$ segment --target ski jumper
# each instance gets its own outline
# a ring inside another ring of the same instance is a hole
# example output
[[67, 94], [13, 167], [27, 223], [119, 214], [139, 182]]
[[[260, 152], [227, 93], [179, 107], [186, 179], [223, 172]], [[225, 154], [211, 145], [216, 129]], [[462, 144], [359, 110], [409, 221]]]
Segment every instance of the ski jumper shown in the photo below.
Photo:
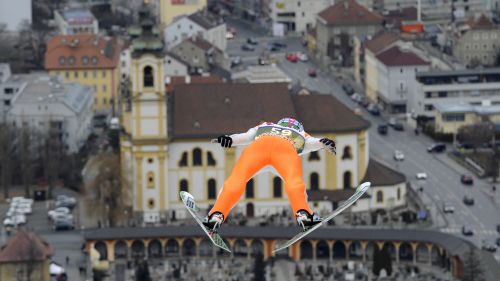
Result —
[[242, 152], [231, 174], [224, 184], [222, 189], [219, 194], [215, 204], [209, 213], [209, 215], [217, 211], [222, 213], [225, 221], [230, 211], [242, 196], [248, 181], [263, 168], [267, 166], [272, 166], [281, 176], [284, 181], [285, 191], [287, 195], [294, 213], [300, 210], [305, 210], [311, 214], [313, 213], [307, 203], [307, 197], [305, 184], [302, 178], [302, 165], [300, 155], [321, 149], [323, 146], [319, 139], [312, 137], [304, 132], [300, 132], [291, 128], [280, 126], [273, 123], [267, 122], [252, 128], [245, 133], [230, 135], [233, 141], [233, 145], [242, 145], [249, 144]]

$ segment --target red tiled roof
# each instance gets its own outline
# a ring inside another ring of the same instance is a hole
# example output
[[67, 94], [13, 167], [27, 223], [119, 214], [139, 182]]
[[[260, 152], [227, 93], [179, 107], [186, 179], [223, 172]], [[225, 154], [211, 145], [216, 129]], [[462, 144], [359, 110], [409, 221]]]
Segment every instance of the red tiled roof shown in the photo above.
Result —
[[211, 75], [207, 76], [174, 76], [170, 77], [170, 81], [166, 86], [167, 92], [172, 92], [175, 88], [177, 86], [187, 84], [207, 84], [222, 83], [222, 81], [219, 77]]
[[354, 0], [345, 0], [343, 1], [339, 1], [335, 4], [327, 8], [319, 13], [318, 16], [322, 19], [329, 25], [372, 25], [381, 24], [383, 20], [382, 16], [376, 13], [370, 11], [366, 8], [358, 3]]
[[419, 65], [429, 65], [429, 63], [410, 51], [402, 51], [399, 46], [394, 46], [390, 48], [377, 55], [377, 59], [387, 66], [398, 66]]
[[369, 49], [372, 53], [377, 54], [381, 51], [390, 46], [390, 45], [398, 40], [398, 37], [394, 34], [389, 32], [383, 31], [378, 33], [377, 33], [373, 38], [365, 42], [365, 48]]
[[19, 262], [32, 260], [39, 261], [45, 260], [52, 256], [54, 252], [52, 247], [44, 240], [35, 234], [27, 232], [23, 230], [19, 230], [7, 243], [0, 248], [0, 262]]
[[47, 50], [45, 54], [45, 69], [49, 70], [80, 69], [108, 69], [117, 67], [119, 63], [120, 51], [120, 46], [115, 38], [107, 39], [101, 36], [89, 34], [80, 34], [76, 35], [57, 35], [51, 38], [47, 44]]
[[491, 29], [496, 28], [495, 24], [487, 17], [483, 14], [481, 16], [477, 18], [473, 17], [470, 17], [467, 21], [466, 23], [470, 26], [471, 29]]
[[193, 37], [188, 39], [186, 39], [194, 45], [205, 51], [207, 51], [211, 49], [212, 48], [215, 50], [220, 52], [220, 51], [217, 47], [213, 45], [209, 42], [200, 37]]

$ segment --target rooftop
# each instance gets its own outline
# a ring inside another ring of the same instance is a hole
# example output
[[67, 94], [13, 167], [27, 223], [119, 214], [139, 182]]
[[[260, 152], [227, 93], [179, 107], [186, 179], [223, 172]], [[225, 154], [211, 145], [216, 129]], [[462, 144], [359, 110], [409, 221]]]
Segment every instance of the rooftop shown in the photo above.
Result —
[[[359, 116], [330, 95], [310, 95], [300, 96], [291, 94], [288, 88], [288, 83], [240, 83], [234, 84], [221, 83], [217, 84], [200, 84], [180, 85], [176, 87], [173, 94], [172, 138], [203, 138], [212, 137], [222, 134], [228, 134], [244, 132], [264, 121], [269, 121], [273, 122], [287, 116], [300, 119], [308, 133], [348, 132], [353, 132], [363, 130], [369, 127], [370, 123]], [[187, 116], [185, 112], [191, 112]], [[339, 122], [333, 120], [343, 120]]]
[[449, 113], [475, 113], [479, 115], [493, 115], [500, 114], [500, 105], [484, 106], [475, 106], [467, 104], [456, 104], [452, 105], [448, 104], [439, 104], [439, 103], [434, 105], [436, 111], [446, 114]]
[[209, 19], [207, 15], [200, 11], [192, 14], [188, 16], [187, 17], [194, 22], [199, 25], [203, 28], [208, 30], [209, 29], [213, 28], [222, 24], [223, 23], [218, 23], [218, 22], [212, 19]]
[[280, 82], [284, 82], [289, 83], [293, 80], [279, 68], [275, 65], [260, 65], [258, 66], [249, 66], [246, 70], [232, 74], [232, 80], [240, 80], [238, 79], [244, 80], [250, 83], [263, 83]]
[[18, 230], [16, 234], [11, 238], [7, 242], [7, 243], [0, 248], [0, 263], [19, 262], [34, 260], [37, 261], [41, 261], [45, 260], [49, 258], [53, 255], [54, 251], [52, 247], [44, 240], [40, 237], [33, 233], [22, 230]]
[[466, 22], [466, 23], [470, 28], [474, 30], [493, 29], [497, 28], [497, 26], [487, 17], [483, 14], [479, 15], [481, 16], [475, 17], [470, 17]]
[[496, 67], [496, 68], [469, 69], [455, 70], [436, 70], [421, 72], [419, 72], [415, 75], [418, 77], [432, 77], [455, 76], [461, 76], [484, 75], [500, 75], [500, 67]]
[[64, 10], [61, 13], [65, 20], [70, 24], [91, 24], [95, 19], [94, 15], [88, 10], [83, 8], [68, 8]]
[[365, 42], [365, 48], [369, 49], [373, 54], [377, 54], [387, 48], [392, 44], [397, 41], [398, 41], [398, 36], [390, 32], [384, 31], [383, 31], [376, 34], [375, 34], [373, 38]]
[[116, 38], [112, 38], [89, 34], [79, 34], [75, 35], [57, 35], [51, 38], [47, 44], [47, 50], [45, 54], [45, 68], [48, 70], [85, 69], [108, 69], [117, 67], [119, 60], [121, 50]]
[[382, 52], [377, 55], [377, 59], [381, 61], [384, 65], [389, 66], [404, 66], [425, 65], [430, 65], [430, 63], [424, 60], [410, 50], [406, 50], [399, 46], [394, 46]]
[[372, 186], [378, 187], [383, 186], [390, 186], [406, 182], [406, 178], [404, 174], [394, 170], [373, 159], [370, 159], [366, 173], [364, 179], [360, 182], [371, 182]]
[[319, 19], [323, 21], [328, 25], [377, 25], [382, 24], [383, 20], [382, 16], [376, 13], [370, 11], [366, 8], [358, 3], [354, 0], [345, 0], [343, 1], [339, 1], [335, 4], [325, 9], [318, 14]]

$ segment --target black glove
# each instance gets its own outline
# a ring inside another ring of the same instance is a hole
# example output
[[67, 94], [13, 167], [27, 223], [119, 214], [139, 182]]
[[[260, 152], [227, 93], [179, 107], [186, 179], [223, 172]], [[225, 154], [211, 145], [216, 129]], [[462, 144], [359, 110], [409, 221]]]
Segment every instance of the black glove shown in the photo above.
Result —
[[217, 142], [221, 144], [221, 146], [226, 148], [230, 148], [233, 142], [233, 141], [231, 137], [226, 135], [222, 135], [217, 138]]
[[326, 148], [335, 154], [336, 154], [336, 145], [334, 141], [330, 139], [326, 138], [321, 138], [320, 141], [325, 147]]

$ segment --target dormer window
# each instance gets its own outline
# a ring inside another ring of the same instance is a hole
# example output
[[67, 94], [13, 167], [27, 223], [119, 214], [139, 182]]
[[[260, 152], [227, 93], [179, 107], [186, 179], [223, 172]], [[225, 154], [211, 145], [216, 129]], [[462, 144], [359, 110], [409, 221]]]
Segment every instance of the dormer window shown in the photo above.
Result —
[[65, 57], [64, 56], [60, 56], [59, 59], [59, 63], [60, 65], [64, 65], [65, 63]]
[[82, 57], [82, 64], [84, 65], [88, 65], [89, 61], [89, 58], [87, 56], [83, 56], [85, 57]]
[[92, 63], [93, 65], [97, 65], [98, 61], [98, 58], [95, 56], [93, 56], [92, 59]]
[[70, 56], [68, 59], [68, 63], [71, 65], [74, 65], [75, 63], [75, 57], [74, 56]]

